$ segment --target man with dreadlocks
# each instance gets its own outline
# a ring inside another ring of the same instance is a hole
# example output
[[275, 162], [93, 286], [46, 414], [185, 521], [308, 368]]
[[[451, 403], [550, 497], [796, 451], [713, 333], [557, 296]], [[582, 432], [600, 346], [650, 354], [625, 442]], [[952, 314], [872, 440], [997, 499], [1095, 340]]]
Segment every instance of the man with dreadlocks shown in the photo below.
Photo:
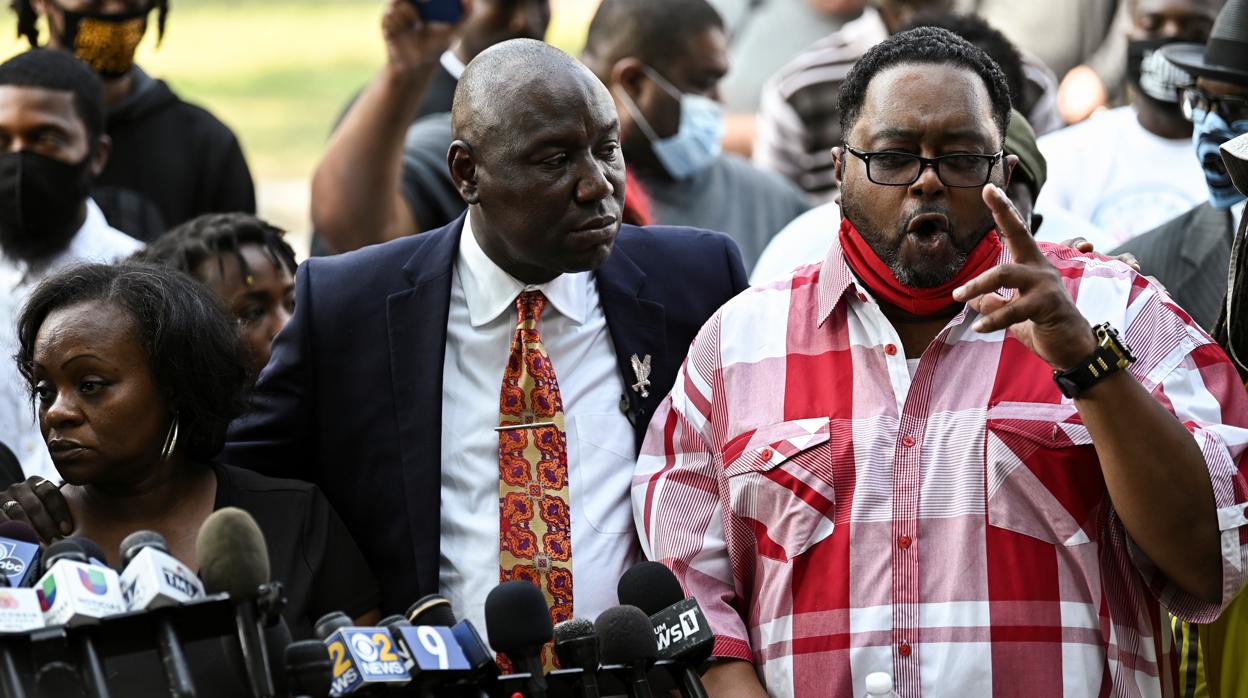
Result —
[[90, 65], [104, 81], [107, 106], [107, 133], [113, 144], [108, 163], [91, 192], [111, 225], [141, 240], [149, 242], [174, 226], [204, 213], [237, 211], [255, 213], [254, 187], [248, 167], [235, 134], [208, 111], [180, 100], [164, 81], [152, 78], [134, 64], [134, 54], [147, 29], [148, 16], [156, 10], [158, 40], [163, 37], [169, 0], [10, 0], [18, 19], [18, 32], [34, 47], [41, 45], [37, 20], [45, 17], [49, 31], [46, 47], [68, 51]]
[[227, 311], [237, 319], [240, 335], [247, 350], [253, 380], [269, 361], [271, 341], [289, 320], [294, 306], [294, 274], [297, 266], [293, 250], [283, 238], [284, 231], [252, 215], [238, 213], [202, 215], [174, 229], [136, 256], [141, 259], [154, 262], [183, 271], [204, 283], [218, 295]]

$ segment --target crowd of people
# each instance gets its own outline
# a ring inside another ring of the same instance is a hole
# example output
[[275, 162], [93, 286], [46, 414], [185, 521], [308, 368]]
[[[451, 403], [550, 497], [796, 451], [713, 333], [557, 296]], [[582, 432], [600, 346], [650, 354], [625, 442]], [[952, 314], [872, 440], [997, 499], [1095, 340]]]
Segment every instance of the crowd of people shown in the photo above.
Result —
[[615, 604], [616, 580], [639, 559], [662, 561], [703, 609], [717, 639], [702, 678], [710, 696], [858, 696], [872, 672], [891, 675], [896, 696], [1248, 696], [1248, 399], [1248, 244], [1248, 0], [600, 0], [578, 58], [545, 43], [549, 0], [472, 0], [458, 22], [425, 21], [412, 0], [386, 0], [380, 25], [386, 63], [346, 103], [311, 180], [312, 256], [301, 262], [280, 229], [255, 216], [254, 188], [241, 147], [227, 127], [133, 63], [149, 22], [162, 34], [172, 8], [166, 0], [13, 0], [16, 25], [33, 47], [0, 65], [0, 344], [0, 518], [30, 523], [45, 543], [88, 535], [116, 565], [126, 535], [150, 528], [194, 571], [198, 528], [214, 510], [237, 506], [256, 518], [289, 601], [282, 612], [295, 640], [312, 636], [317, 618], [340, 610], [364, 626], [435, 593], [480, 627], [487, 595], [500, 581], [527, 580], [543, 591], [553, 622], [592, 618]]

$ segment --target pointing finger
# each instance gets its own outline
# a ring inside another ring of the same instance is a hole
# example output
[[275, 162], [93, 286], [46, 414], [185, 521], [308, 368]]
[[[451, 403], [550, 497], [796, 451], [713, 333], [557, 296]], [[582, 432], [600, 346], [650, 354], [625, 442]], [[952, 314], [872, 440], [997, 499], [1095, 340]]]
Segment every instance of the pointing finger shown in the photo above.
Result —
[[1017, 262], [1024, 264], [1032, 264], [1045, 261], [1035, 240], [1012, 203], [1000, 188], [990, 183], [983, 188], [983, 199], [993, 214], [997, 230]]

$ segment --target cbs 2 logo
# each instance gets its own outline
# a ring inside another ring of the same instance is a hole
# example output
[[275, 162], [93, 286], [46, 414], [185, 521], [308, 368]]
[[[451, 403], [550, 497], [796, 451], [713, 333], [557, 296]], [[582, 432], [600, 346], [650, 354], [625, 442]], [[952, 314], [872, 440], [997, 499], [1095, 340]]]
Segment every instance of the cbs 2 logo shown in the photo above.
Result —
[[[350, 641], [355, 655], [365, 662], [384, 661], [382, 662], [398, 661], [399, 657], [394, 650], [392, 638], [386, 633], [377, 632], [370, 635], [356, 634], [351, 636]], [[345, 644], [340, 640], [336, 640], [328, 645], [327, 650], [333, 663], [333, 675], [336, 679], [346, 673], [352, 666]]]

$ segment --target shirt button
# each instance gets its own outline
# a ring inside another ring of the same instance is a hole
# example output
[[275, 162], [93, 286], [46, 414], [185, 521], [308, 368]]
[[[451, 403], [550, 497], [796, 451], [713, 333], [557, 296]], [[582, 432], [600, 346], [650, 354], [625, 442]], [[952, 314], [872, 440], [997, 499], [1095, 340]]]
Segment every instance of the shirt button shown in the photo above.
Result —
[[865, 293], [859, 292], [858, 292], [857, 296], [860, 301], [864, 303], [868, 302], [868, 298]]
[[765, 461], [770, 461], [774, 455], [772, 450], [768, 448], [764, 448], [760, 453], [761, 458]]
[[909, 549], [912, 543], [912, 539], [906, 535], [901, 535], [898, 540], [898, 544], [901, 549], [905, 550]]
[[897, 347], [893, 344], [890, 343], [885, 345], [884, 352], [889, 356], [894, 356], [897, 352]]
[[902, 642], [899, 647], [899, 654], [903, 657], [909, 657], [912, 653], [912, 649], [911, 645], [907, 642]]
[[915, 444], [915, 439], [908, 435], [902, 438], [902, 443], [904, 447], [909, 448], [913, 447]]

